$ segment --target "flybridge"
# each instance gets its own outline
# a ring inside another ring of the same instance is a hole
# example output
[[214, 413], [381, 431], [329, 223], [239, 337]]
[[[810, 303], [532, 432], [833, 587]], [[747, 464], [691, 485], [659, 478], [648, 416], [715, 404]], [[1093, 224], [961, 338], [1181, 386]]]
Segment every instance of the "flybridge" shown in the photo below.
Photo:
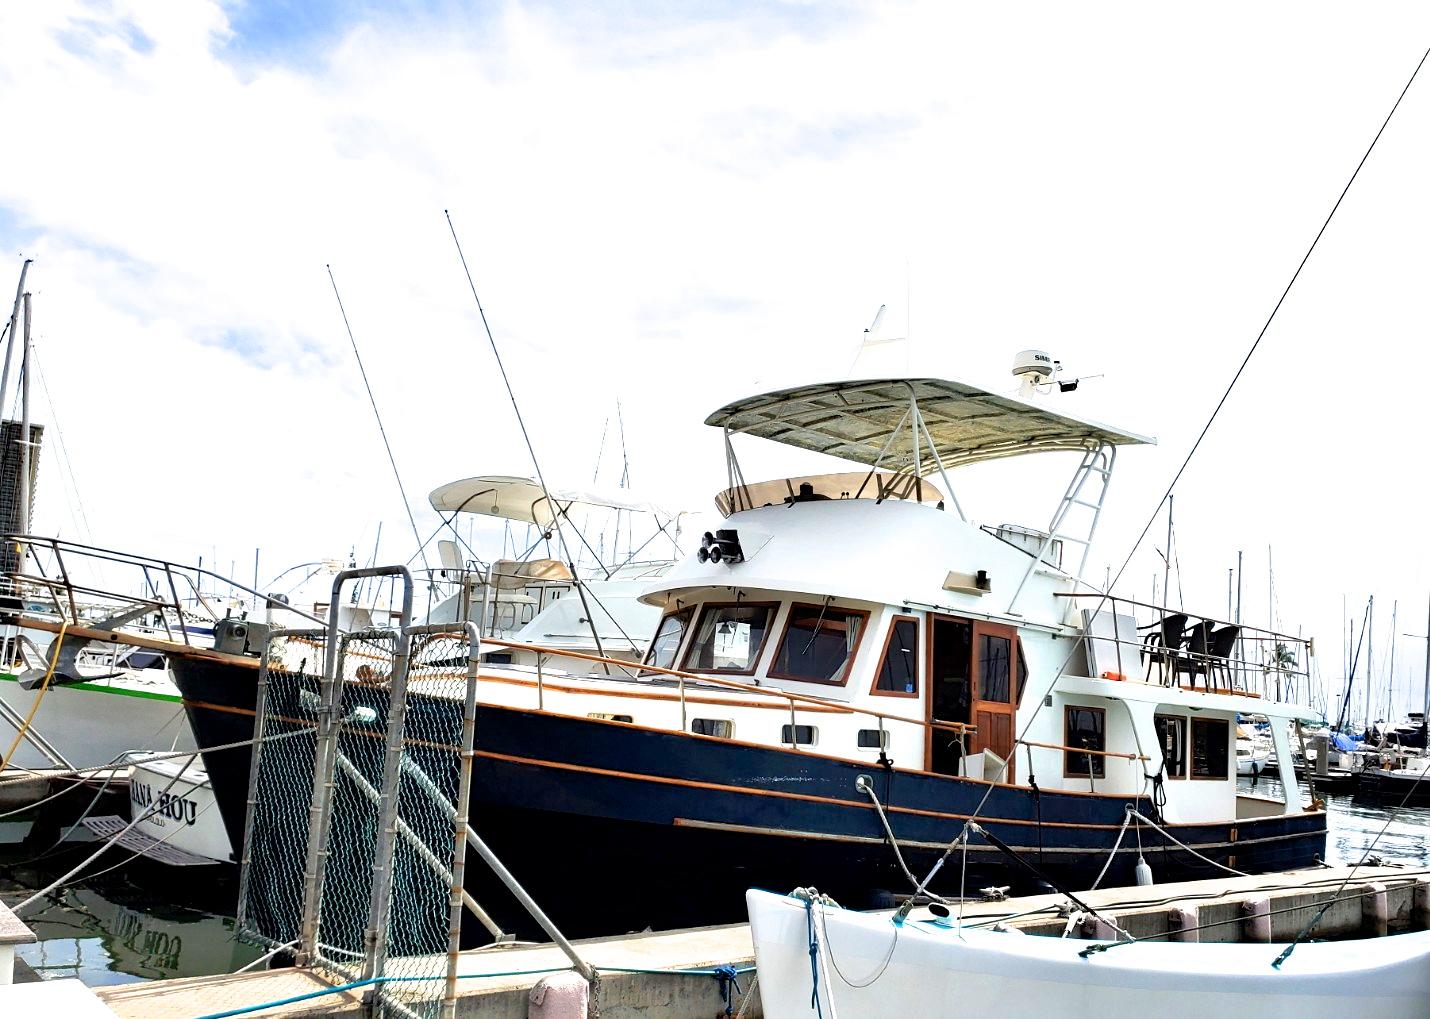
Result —
[[[861, 463], [871, 468], [853, 498], [868, 494], [881, 500], [896, 490], [890, 479], [914, 481], [937, 474], [954, 512], [967, 520], [946, 472], [957, 467], [1026, 454], [1061, 451], [1080, 452], [1083, 456], [1048, 526], [1044, 544], [1013, 596], [1015, 602], [1027, 579], [1059, 541], [1073, 542], [1084, 547], [1077, 574], [1085, 567], [1119, 446], [1155, 443], [1153, 439], [957, 381], [927, 378], [905, 378], [830, 382], [781, 390], [733, 402], [710, 415], [705, 423], [724, 430], [729, 488], [719, 498], [723, 510], [758, 506], [757, 489], [746, 482], [729, 438], [739, 432]], [[1076, 511], [1084, 518], [1075, 527], [1071, 518]], [[914, 498], [923, 501], [923, 492], [915, 487]]]

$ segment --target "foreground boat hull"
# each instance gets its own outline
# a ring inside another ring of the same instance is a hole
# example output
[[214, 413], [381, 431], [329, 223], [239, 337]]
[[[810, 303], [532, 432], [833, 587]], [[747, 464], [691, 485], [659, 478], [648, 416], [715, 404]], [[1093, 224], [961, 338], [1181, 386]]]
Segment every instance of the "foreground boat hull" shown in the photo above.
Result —
[[[473, 825], [550, 913], [575, 936], [687, 924], [735, 921], [743, 917], [745, 888], [813, 882], [853, 905], [879, 905], [910, 889], [883, 837], [879, 816], [854, 783], [862, 774], [872, 777], [910, 866], [922, 874], [933, 865], [990, 788], [985, 783], [609, 721], [480, 704], [471, 809]], [[979, 816], [981, 824], [1054, 880], [1086, 888], [1102, 870], [1121, 827], [1128, 798], [995, 786]], [[1311, 865], [1325, 849], [1325, 815], [1307, 812], [1216, 824], [1171, 826], [1172, 834], [1218, 862], [1253, 872]], [[249, 666], [195, 659], [174, 666], [200, 744], [213, 746], [252, 738], [256, 670]], [[242, 747], [205, 754], [206, 767], [235, 847], [242, 845], [250, 753]], [[968, 848], [966, 880], [969, 887], [999, 884], [1034, 891], [1037, 879], [989, 844], [976, 838]], [[1216, 869], [1144, 828], [1140, 841], [1159, 882], [1215, 875]], [[500, 919], [522, 931], [528, 922], [475, 861], [468, 869], [475, 895]], [[1130, 833], [1104, 879], [1106, 884], [1131, 883], [1138, 852]], [[966, 864], [961, 855], [930, 887], [956, 892]], [[452, 701], [414, 696], [409, 713], [457, 711]]]
[[[1272, 944], [1177, 944], [1153, 942], [1124, 946], [1083, 959], [1078, 954], [1089, 942], [969, 929], [961, 933], [938, 924], [911, 922], [896, 928], [890, 917], [864, 914], [753, 890], [747, 897], [763, 1010], [768, 1019], [802, 1019], [814, 1013], [848, 1019], [917, 1015], [926, 1019], [958, 1019], [970, 1015], [998, 1015], [1007, 1019], [1041, 1019], [1056, 1015], [1156, 1016], [1160, 1019], [1200, 1019], [1219, 1014], [1254, 1014], [1260, 1019], [1338, 1019], [1358, 1015], [1423, 1016], [1430, 1012], [1430, 931], [1363, 941], [1301, 944], [1278, 970], [1271, 965], [1285, 946]], [[818, 1012], [813, 1005], [817, 972]]]

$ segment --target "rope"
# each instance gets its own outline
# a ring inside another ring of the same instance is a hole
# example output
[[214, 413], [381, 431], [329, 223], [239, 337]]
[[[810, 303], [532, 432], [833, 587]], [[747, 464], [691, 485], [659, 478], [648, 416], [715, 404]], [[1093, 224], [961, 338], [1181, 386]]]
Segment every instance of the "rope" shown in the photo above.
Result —
[[1125, 814], [1123, 823], [1107, 860], [1098, 876], [1088, 890], [1092, 891], [1096, 890], [1108, 871], [1115, 858], [1128, 827], [1131, 822], [1134, 811], [1130, 807]]
[[820, 915], [820, 925], [823, 931], [826, 949], [830, 963], [835, 972], [848, 987], [862, 989], [872, 986], [886, 971], [891, 961], [899, 939], [901, 924], [893, 924], [893, 937], [886, 953], [870, 977], [862, 982], [852, 981], [843, 974], [837, 963], [827, 925], [827, 916], [822, 905]]
[[44, 676], [38, 693], [33, 701], [28, 713], [0, 764], [0, 773], [8, 768], [11, 760], [29, 729], [48, 690], [63, 647], [63, 643], [69, 622], [67, 618], [62, 620], [60, 629], [53, 642], [53, 650], [48, 667]]
[[[404, 983], [446, 981], [446, 976], [423, 975], [419, 976], [380, 976], [325, 988], [285, 998], [199, 1016], [194, 1019], [224, 1019], [303, 1002], [330, 995], [391, 983]], [[597, 972], [651, 975], [703, 976], [718, 977], [729, 969], [737, 976], [754, 971], [754, 966], [738, 967], [726, 966], [701, 969], [682, 969], [668, 970], [612, 967], [598, 967]], [[457, 979], [489, 979], [545, 975], [570, 971], [572, 967], [548, 967], [532, 969], [489, 973], [458, 973]]]
[[1148, 824], [1168, 839], [1187, 852], [1209, 864], [1236, 876], [1247, 877], [1252, 875], [1234, 869], [1218, 862], [1208, 857], [1182, 842], [1158, 824], [1140, 813], [1129, 804], [1128, 810], [1129, 817], [1134, 817]]
[[[1337, 890], [1337, 895], [1349, 883], [1355, 872], [1369, 857], [1371, 851], [1398, 816], [1400, 811], [1404, 808], [1424, 779], [1427, 772], [1423, 769], [1397, 807], [1391, 811], [1382, 828], [1367, 846], [1360, 859], [1354, 864]], [[1279, 969], [1301, 941], [1318, 925], [1331, 903], [1327, 902], [1298, 933], [1292, 941], [1272, 963], [1273, 968]], [[1426, 56], [1430, 56], [1429, 49]]]
[[[1230, 381], [1132, 546], [1122, 564], [1093, 609], [1094, 615], [1101, 610], [1130, 564], [1135, 553], [1147, 536], [1161, 509], [1173, 492], [1257, 350], [1284, 302], [1383, 133], [1430, 54], [1428, 47], [1423, 56], [1351, 175]], [[1052, 680], [1053, 685], [1063, 675], [1074, 657], [1087, 639], [1087, 635], [1082, 633], [1072, 644]], [[974, 819], [979, 816], [1009, 766], [1009, 756], [973, 812]], [[1045, 703], [1039, 700], [1018, 738], [1025, 738]]]

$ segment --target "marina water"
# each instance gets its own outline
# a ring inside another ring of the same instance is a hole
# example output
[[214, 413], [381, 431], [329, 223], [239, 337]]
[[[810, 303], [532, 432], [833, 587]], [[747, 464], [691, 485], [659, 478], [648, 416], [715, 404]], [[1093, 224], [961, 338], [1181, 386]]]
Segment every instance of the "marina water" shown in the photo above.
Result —
[[[234, 940], [233, 905], [238, 887], [235, 868], [174, 868], [139, 861], [87, 880], [75, 881], [23, 915], [41, 941], [18, 951], [18, 956], [46, 977], [77, 977], [91, 986], [230, 972], [256, 958], [259, 952]], [[1372, 853], [1387, 863], [1430, 867], [1430, 808], [1404, 808], [1376, 842], [1390, 812], [1345, 796], [1329, 797], [1328, 863], [1353, 865], [1374, 841]], [[73, 851], [44, 855], [44, 848], [19, 844], [0, 845], [0, 898], [12, 905], [60, 875], [79, 858]], [[1279, 796], [1278, 780], [1241, 778], [1241, 790]], [[118, 860], [101, 860], [96, 867], [113, 866]]]

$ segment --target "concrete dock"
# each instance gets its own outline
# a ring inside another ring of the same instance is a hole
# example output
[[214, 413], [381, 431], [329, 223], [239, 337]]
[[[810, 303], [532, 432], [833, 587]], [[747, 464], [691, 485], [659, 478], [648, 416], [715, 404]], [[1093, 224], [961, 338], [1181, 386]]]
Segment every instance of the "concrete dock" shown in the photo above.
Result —
[[[1290, 941], [1327, 900], [1334, 900], [1314, 933], [1317, 938], [1367, 936], [1430, 927], [1430, 870], [1387, 867], [1339, 867], [1078, 893], [1083, 901], [1133, 935], [1204, 941]], [[660, 1016], [664, 1019], [705, 1019], [725, 1011], [720, 982], [708, 975], [648, 971], [705, 970], [724, 965], [740, 968], [754, 965], [749, 926], [742, 924], [579, 941], [575, 944], [582, 957], [600, 971], [600, 1014], [608, 1019]], [[124, 1019], [187, 1019], [232, 1008], [293, 997], [336, 985], [312, 972], [292, 969], [176, 980], [98, 989], [97, 996]], [[529, 972], [567, 969], [567, 959], [552, 945], [465, 951], [460, 961], [460, 1016], [488, 1019], [527, 1019], [529, 990], [542, 977]], [[964, 923], [1001, 923], [1027, 933], [1059, 936], [1069, 924], [1066, 897], [1052, 894], [964, 903]], [[262, 1016], [355, 1016], [362, 1013], [361, 991], [335, 994], [251, 1014]], [[741, 976], [733, 1007], [745, 1004], [745, 1017], [761, 1015], [753, 971]], [[1073, 924], [1072, 937], [1107, 937], [1107, 931], [1092, 919]]]

